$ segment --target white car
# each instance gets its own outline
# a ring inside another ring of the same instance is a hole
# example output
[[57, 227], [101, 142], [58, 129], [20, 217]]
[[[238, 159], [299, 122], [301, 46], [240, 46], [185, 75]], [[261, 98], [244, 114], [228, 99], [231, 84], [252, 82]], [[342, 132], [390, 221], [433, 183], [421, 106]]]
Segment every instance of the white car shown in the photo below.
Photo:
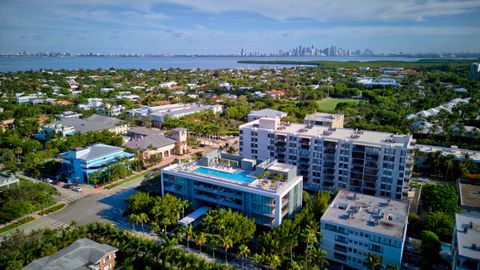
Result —
[[82, 190], [83, 189], [79, 187], [76, 187], [72, 189], [77, 192], [81, 192]]

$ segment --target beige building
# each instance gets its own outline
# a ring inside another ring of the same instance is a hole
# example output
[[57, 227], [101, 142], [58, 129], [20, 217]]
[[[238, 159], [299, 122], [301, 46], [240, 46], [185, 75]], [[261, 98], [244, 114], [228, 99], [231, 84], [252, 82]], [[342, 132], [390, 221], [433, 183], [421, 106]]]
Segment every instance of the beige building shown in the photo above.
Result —
[[306, 116], [304, 119], [304, 124], [306, 125], [310, 125], [325, 126], [331, 128], [343, 128], [344, 126], [344, 115], [342, 114], [337, 114], [319, 113], [317, 112]]
[[125, 145], [126, 148], [131, 149], [137, 149], [142, 151], [146, 158], [153, 156], [158, 156], [162, 158], [166, 158], [176, 154], [182, 154], [186, 153], [188, 149], [187, 144], [187, 129], [181, 128], [172, 129], [172, 135], [168, 137], [167, 132], [155, 128], [149, 129], [151, 128], [136, 127], [127, 131], [127, 135], [130, 139]]

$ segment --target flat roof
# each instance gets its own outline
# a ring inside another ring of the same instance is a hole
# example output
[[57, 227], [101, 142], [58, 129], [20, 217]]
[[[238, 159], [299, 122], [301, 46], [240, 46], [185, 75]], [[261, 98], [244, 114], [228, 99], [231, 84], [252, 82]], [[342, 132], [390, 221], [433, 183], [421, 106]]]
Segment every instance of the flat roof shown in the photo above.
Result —
[[459, 183], [459, 188], [460, 202], [461, 206], [465, 206], [475, 208], [479, 208], [480, 210], [480, 186], [478, 185]]
[[[480, 259], [480, 218], [468, 215], [456, 213], [455, 216], [455, 224], [456, 236], [458, 245], [457, 249], [459, 255], [465, 257], [473, 259], [479, 261]], [[476, 249], [473, 248], [473, 245], [476, 245]]]
[[185, 226], [190, 224], [206, 213], [208, 211], [212, 208], [208, 206], [202, 206], [193, 212], [188, 215], [184, 216], [183, 218], [178, 221], [179, 224]]
[[470, 159], [477, 163], [480, 162], [480, 151], [471, 150], [467, 149], [463, 149], [455, 147], [445, 147], [430, 145], [426, 145], [418, 144], [414, 147], [418, 150], [425, 153], [438, 152], [436, 151], [442, 152], [442, 154], [446, 156], [448, 155], [452, 155], [456, 157], [454, 158], [460, 159], [464, 159], [465, 155], [468, 154]]
[[343, 116], [343, 114], [333, 114], [316, 112], [305, 116], [304, 120], [312, 120], [329, 121], [333, 121]]
[[339, 191], [339, 192], [321, 219], [322, 222], [337, 224], [355, 229], [359, 229], [370, 232], [394, 238], [403, 239], [404, 230], [407, 225], [408, 215], [408, 203], [404, 202], [391, 200], [347, 191]]
[[[362, 144], [372, 145], [387, 144], [393, 144], [403, 146], [407, 146], [413, 138], [410, 134], [397, 135], [390, 133], [373, 131], [357, 130], [346, 128], [330, 128], [326, 126], [308, 126], [304, 124], [281, 122], [275, 131], [276, 134], [294, 135], [300, 137], [310, 137], [308, 138], [322, 137], [326, 140], [336, 141], [347, 140]], [[259, 126], [259, 120], [255, 120], [244, 125], [240, 128], [247, 127], [252, 128], [269, 129]]]
[[[74, 127], [75, 131], [83, 134], [92, 131], [100, 131], [109, 129], [120, 125], [124, 125], [125, 122], [116, 118], [95, 114], [87, 118], [83, 119], [75, 117], [69, 118], [63, 118], [52, 123], [56, 125], [60, 124], [64, 126], [69, 126]], [[51, 123], [47, 125], [52, 125]]]
[[[301, 177], [300, 175], [286, 181], [278, 181], [274, 183], [270, 180], [258, 178], [255, 174], [255, 171], [249, 171], [238, 168], [233, 168], [222, 165], [210, 166], [202, 166], [195, 161], [188, 163], [180, 163], [171, 165], [161, 170], [162, 173], [167, 172], [180, 173], [188, 175], [192, 175], [220, 183], [232, 184], [236, 186], [240, 186], [257, 190], [265, 191], [273, 193], [280, 193]], [[232, 178], [224, 177], [220, 174], [211, 174], [199, 172], [196, 170], [200, 168], [205, 168], [227, 173], [236, 174], [249, 173], [243, 176], [252, 178], [252, 181], [246, 182], [240, 180], [236, 180]], [[271, 166], [275, 166], [279, 162], [275, 162], [271, 165], [267, 165], [265, 170], [270, 170]], [[285, 167], [279, 166], [277, 170], [285, 170]]]

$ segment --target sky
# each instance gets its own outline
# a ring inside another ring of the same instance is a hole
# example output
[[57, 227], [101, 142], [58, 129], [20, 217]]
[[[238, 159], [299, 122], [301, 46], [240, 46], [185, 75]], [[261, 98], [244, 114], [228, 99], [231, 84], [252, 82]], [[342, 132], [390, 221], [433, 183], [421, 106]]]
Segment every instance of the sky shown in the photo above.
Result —
[[370, 48], [376, 53], [395, 52], [415, 53], [420, 52], [480, 52], [480, 0], [266, 0], [0, 0], [0, 54], [44, 51], [132, 53], [173, 54], [238, 54], [242, 48], [247, 52], [273, 53], [299, 46], [327, 47], [334, 45], [350, 50]]

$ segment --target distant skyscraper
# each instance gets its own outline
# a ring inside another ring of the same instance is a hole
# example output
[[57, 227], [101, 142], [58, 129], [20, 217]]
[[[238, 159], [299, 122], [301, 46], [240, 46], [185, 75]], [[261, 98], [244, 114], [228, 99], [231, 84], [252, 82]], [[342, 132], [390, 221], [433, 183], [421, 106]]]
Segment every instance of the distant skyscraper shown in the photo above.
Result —
[[244, 49], [242, 47], [241, 51], [240, 56], [244, 56]]
[[472, 63], [471, 66], [471, 72], [474, 73], [480, 73], [480, 63]]

